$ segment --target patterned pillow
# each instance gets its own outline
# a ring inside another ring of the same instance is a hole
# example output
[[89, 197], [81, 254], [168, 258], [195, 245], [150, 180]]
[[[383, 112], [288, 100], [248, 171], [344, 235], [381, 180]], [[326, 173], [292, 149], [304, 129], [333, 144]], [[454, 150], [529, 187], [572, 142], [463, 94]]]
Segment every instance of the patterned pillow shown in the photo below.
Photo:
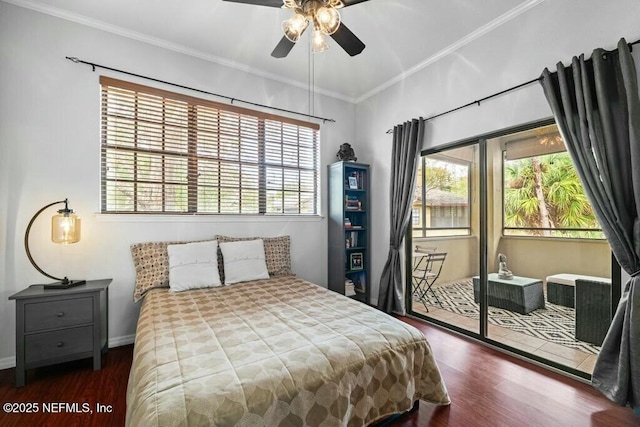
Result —
[[170, 244], [179, 244], [192, 243], [183, 241], [173, 242], [164, 241], [166, 242], [150, 242], [131, 244], [131, 252], [136, 272], [136, 277], [133, 298], [135, 303], [141, 300], [148, 291], [154, 288], [169, 288], [169, 264], [167, 246]]
[[[263, 239], [265, 254], [267, 269], [270, 277], [293, 275], [291, 268], [290, 253], [290, 236], [286, 236], [270, 237], [243, 237], [241, 238], [225, 236], [217, 236], [219, 243]], [[218, 261], [219, 265], [224, 265], [224, 263], [221, 251], [219, 249], [218, 254]], [[223, 270], [221, 268], [221, 278], [224, 283]]]

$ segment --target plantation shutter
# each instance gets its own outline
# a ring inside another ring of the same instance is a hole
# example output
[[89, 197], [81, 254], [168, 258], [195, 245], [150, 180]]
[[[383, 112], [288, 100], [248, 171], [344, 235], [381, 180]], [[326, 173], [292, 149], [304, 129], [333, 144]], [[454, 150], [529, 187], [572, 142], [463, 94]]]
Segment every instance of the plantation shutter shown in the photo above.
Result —
[[318, 214], [318, 125], [191, 97], [101, 76], [102, 98], [102, 166], [102, 212], [109, 213], [303, 214]]

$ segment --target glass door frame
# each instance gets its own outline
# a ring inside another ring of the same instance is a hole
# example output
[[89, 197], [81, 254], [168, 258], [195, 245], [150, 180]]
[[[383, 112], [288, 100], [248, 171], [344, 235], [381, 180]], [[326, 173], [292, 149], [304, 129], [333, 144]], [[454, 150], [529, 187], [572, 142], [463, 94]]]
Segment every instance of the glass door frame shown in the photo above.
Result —
[[[472, 338], [515, 354], [538, 363], [570, 374], [587, 380], [591, 380], [591, 375], [585, 372], [540, 357], [488, 337], [488, 300], [487, 293], [488, 261], [488, 209], [487, 156], [487, 141], [499, 137], [532, 129], [543, 126], [555, 124], [555, 120], [551, 117], [511, 127], [436, 147], [421, 150], [420, 157], [438, 153], [457, 148], [476, 145], [479, 150], [478, 176], [479, 218], [479, 304], [480, 308], [479, 319], [479, 333], [474, 332], [442, 321], [412, 310], [412, 257], [413, 245], [412, 228], [408, 227], [405, 236], [405, 304], [408, 315], [424, 320], [441, 327]], [[623, 272], [615, 257], [611, 252], [611, 314], [615, 314], [622, 293], [621, 278]]]

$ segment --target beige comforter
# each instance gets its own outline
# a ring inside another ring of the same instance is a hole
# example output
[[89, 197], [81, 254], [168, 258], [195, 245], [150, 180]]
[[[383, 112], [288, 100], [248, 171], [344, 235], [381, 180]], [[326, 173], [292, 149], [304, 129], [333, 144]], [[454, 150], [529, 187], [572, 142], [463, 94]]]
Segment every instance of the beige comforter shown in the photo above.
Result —
[[127, 392], [127, 426], [207, 426], [280, 426], [309, 425], [313, 426], [366, 425], [388, 415], [409, 410], [416, 399], [442, 404], [450, 403], [446, 389], [426, 339], [420, 331], [375, 309], [295, 277], [288, 276], [209, 289], [172, 293], [165, 289], [154, 289], [145, 297], [138, 322], [133, 361]]

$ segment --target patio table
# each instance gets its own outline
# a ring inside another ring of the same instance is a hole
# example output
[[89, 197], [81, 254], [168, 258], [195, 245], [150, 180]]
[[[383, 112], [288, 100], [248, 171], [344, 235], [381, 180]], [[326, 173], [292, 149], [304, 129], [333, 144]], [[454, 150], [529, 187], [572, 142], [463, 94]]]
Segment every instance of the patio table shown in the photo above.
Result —
[[[491, 306], [504, 309], [522, 314], [526, 314], [536, 309], [545, 307], [543, 288], [543, 284], [541, 279], [529, 278], [525, 277], [515, 276], [511, 279], [503, 279], [499, 278], [497, 273], [490, 273], [488, 276], [488, 304]], [[479, 276], [473, 276], [474, 301], [479, 304], [480, 289]]]

